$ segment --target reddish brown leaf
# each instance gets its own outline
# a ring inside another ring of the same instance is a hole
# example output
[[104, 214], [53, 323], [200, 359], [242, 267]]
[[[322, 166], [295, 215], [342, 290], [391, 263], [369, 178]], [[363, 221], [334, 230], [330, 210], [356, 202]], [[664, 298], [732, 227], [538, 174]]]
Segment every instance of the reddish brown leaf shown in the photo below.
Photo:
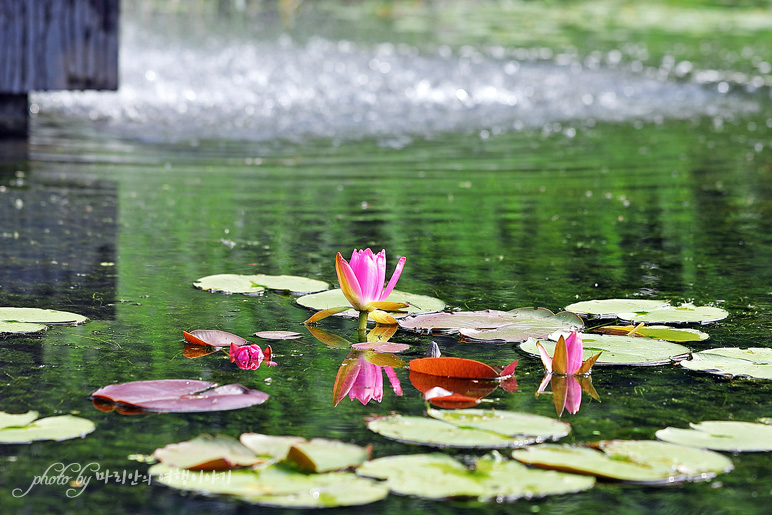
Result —
[[449, 357], [427, 357], [412, 360], [409, 365], [411, 371], [432, 375], [446, 377], [478, 379], [485, 378], [491, 379], [499, 377], [497, 370], [488, 365], [478, 361], [461, 358]]
[[166, 379], [168, 380], [139, 381], [107, 386], [96, 391], [91, 396], [92, 400], [117, 403], [117, 408], [129, 407], [140, 408], [147, 411], [168, 412], [193, 412], [231, 410], [260, 404], [266, 401], [269, 396], [263, 392], [248, 389], [236, 384], [220, 386], [206, 381]]
[[184, 346], [183, 351], [183, 356], [189, 359], [193, 359], [208, 355], [212, 353], [217, 352], [217, 348], [207, 345], [203, 345], [195, 344], [187, 342]]
[[217, 347], [229, 347], [232, 342], [239, 346], [247, 344], [247, 340], [237, 335], [223, 331], [217, 330], [196, 330], [189, 333], [183, 330], [183, 334], [187, 342], [199, 345], [207, 345]]

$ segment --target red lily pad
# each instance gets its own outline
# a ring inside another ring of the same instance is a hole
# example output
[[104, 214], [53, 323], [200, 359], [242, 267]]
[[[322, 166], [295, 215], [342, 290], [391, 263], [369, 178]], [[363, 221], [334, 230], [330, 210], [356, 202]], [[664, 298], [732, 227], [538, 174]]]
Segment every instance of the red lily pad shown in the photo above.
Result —
[[458, 378], [481, 379], [491, 379], [499, 377], [499, 372], [491, 366], [478, 361], [468, 359], [451, 357], [429, 357], [427, 358], [420, 358], [412, 360], [409, 365], [411, 372], [415, 371], [420, 373], [437, 376]]
[[201, 357], [217, 352], [218, 350], [217, 348], [207, 345], [191, 344], [193, 343], [186, 342], [183, 349], [183, 356], [189, 359], [193, 359]]
[[490, 380], [483, 380], [464, 378], [438, 376], [415, 371], [411, 369], [409, 375], [409, 379], [413, 386], [423, 393], [438, 387], [448, 391], [450, 395], [428, 398], [429, 402], [436, 406], [449, 409], [473, 407], [480, 403], [483, 398], [495, 391], [498, 386], [497, 382]]
[[269, 398], [268, 394], [255, 390], [251, 390], [237, 384], [219, 386], [215, 383], [204, 381], [175, 379], [139, 381], [106, 386], [92, 393], [90, 398], [100, 405], [99, 410], [106, 411], [104, 402], [114, 403], [119, 410], [125, 406], [151, 412], [175, 412], [179, 413], [232, 410], [261, 404]]
[[237, 335], [223, 331], [217, 330], [195, 330], [189, 333], [183, 330], [184, 340], [197, 345], [219, 347], [229, 347], [232, 342], [239, 346], [248, 344], [247, 340]]

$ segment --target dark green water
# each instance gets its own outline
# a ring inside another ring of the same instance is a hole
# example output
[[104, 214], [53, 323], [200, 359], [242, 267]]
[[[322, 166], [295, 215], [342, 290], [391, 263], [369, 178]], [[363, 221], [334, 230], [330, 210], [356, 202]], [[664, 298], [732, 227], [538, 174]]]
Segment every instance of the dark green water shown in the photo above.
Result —
[[[206, 294], [191, 287], [195, 278], [218, 273], [296, 274], [335, 282], [334, 255], [358, 247], [386, 248], [391, 268], [397, 255], [408, 256], [398, 289], [441, 298], [451, 307], [473, 310], [542, 306], [556, 311], [577, 300], [613, 297], [651, 297], [718, 305], [730, 311], [729, 319], [703, 327], [712, 339], [692, 347], [769, 346], [772, 332], [772, 144], [767, 93], [749, 96], [761, 107], [721, 119], [699, 111], [685, 119], [646, 120], [635, 117], [583, 125], [571, 135], [538, 127], [480, 136], [478, 128], [413, 136], [396, 148], [375, 137], [338, 140], [311, 136], [296, 142], [198, 138], [194, 144], [108, 132], [79, 118], [40, 117], [35, 121], [27, 158], [0, 166], [0, 304], [61, 309], [86, 314], [92, 321], [76, 328], [52, 328], [43, 336], [0, 340], [0, 409], [7, 412], [76, 413], [97, 423], [96, 431], [84, 439], [0, 447], [0, 508], [7, 513], [107, 512], [242, 513], [248, 505], [180, 493], [159, 485], [103, 484], [94, 480], [80, 496], [69, 500], [62, 486], [38, 486], [22, 499], [10, 495], [14, 488], [25, 488], [52, 463], [99, 463], [103, 469], [145, 472], [148, 466], [127, 457], [205, 433], [238, 436], [242, 431], [333, 438], [373, 446], [373, 457], [423, 451], [419, 448], [390, 442], [366, 430], [364, 416], [394, 412], [419, 415], [425, 409], [420, 395], [401, 370], [402, 398], [387, 389], [382, 404], [344, 401], [332, 407], [332, 383], [347, 350], [326, 348], [299, 325], [310, 314], [287, 297], [271, 294], [258, 298]], [[586, 398], [577, 415], [563, 415], [574, 430], [565, 443], [617, 438], [651, 439], [657, 429], [713, 419], [749, 420], [772, 415], [770, 382], [722, 379], [665, 366], [638, 368], [596, 368], [592, 378], [602, 402]], [[736, 470], [708, 482], [658, 488], [600, 483], [589, 492], [504, 505], [470, 505], [478, 511], [581, 513], [609, 509], [629, 513], [749, 513], [765, 511], [772, 500], [772, 464], [767, 453], [732, 455]], [[264, 405], [221, 413], [126, 416], [96, 411], [87, 395], [111, 383], [162, 378], [196, 378], [257, 388], [272, 396]], [[456, 339], [399, 333], [391, 340], [413, 344], [405, 358], [421, 357], [432, 338], [446, 354], [502, 365], [519, 358], [517, 393], [494, 392], [495, 407], [555, 416], [550, 397], [533, 397], [543, 373], [539, 360], [521, 353], [516, 345], [466, 344]], [[183, 356], [182, 330], [216, 328], [246, 336], [260, 330], [297, 330], [308, 335], [301, 340], [273, 344], [277, 368], [240, 371], [222, 354], [190, 360]], [[378, 513], [469, 512], [469, 505], [393, 497], [366, 508]], [[353, 321], [327, 320], [321, 326], [351, 340], [357, 338]]]

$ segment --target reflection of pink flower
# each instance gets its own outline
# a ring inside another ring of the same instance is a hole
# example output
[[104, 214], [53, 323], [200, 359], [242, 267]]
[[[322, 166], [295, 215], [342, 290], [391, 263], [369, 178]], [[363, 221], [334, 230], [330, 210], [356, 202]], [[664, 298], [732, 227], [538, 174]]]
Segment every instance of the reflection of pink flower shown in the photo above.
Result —
[[270, 360], [271, 356], [271, 349], [268, 345], [265, 354], [257, 344], [239, 346], [231, 342], [229, 351], [231, 362], [235, 362], [239, 368], [249, 370], [257, 370], [265, 359], [267, 366], [273, 366], [277, 364]]
[[339, 369], [334, 387], [334, 405], [338, 404], [347, 394], [351, 400], [357, 399], [363, 404], [367, 404], [372, 398], [381, 403], [383, 396], [383, 376], [381, 372], [385, 371], [394, 392], [398, 395], [402, 395], [401, 385], [394, 369], [389, 366], [382, 366], [371, 363], [365, 357], [366, 353], [355, 352], [344, 361]]
[[567, 375], [569, 376], [555, 375], [548, 373], [542, 381], [536, 394], [537, 397], [546, 391], [547, 384], [551, 384], [552, 389], [553, 401], [558, 416], [561, 416], [563, 411], [567, 410], [572, 414], [577, 413], [581, 406], [583, 391], [587, 392], [593, 399], [600, 400], [595, 388], [593, 387], [591, 377], [587, 376]]

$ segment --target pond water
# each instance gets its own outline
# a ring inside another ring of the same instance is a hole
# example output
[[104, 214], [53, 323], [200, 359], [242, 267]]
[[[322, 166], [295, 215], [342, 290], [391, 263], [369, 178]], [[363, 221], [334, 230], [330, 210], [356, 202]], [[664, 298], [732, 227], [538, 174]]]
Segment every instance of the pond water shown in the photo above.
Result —
[[[657, 298], [722, 306], [731, 316], [703, 328], [712, 338], [691, 348], [769, 346], [772, 335], [772, 148], [768, 67], [752, 55], [769, 43], [735, 17], [734, 32], [688, 33], [676, 41], [674, 26], [630, 28], [622, 35], [569, 24], [556, 12], [533, 26], [533, 41], [500, 34], [495, 17], [465, 18], [456, 2], [447, 2], [448, 12], [369, 13], [301, 8], [289, 27], [273, 12], [216, 19], [128, 10], [124, 17], [121, 90], [116, 93], [45, 93], [32, 96], [36, 114], [28, 147], [4, 144], [5, 161], [0, 165], [0, 305], [54, 308], [85, 314], [92, 320], [81, 327], [53, 327], [42, 336], [0, 339], [0, 410], [15, 413], [36, 409], [44, 416], [73, 413], [96, 422], [97, 430], [84, 439], [0, 447], [0, 508], [15, 513], [101, 512], [238, 513], [246, 506], [225, 499], [186, 495], [159, 485], [92, 482], [82, 494], [69, 500], [62, 486], [37, 486], [24, 498], [10, 495], [55, 463], [99, 463], [102, 469], [146, 472], [147, 466], [127, 458], [205, 433], [235, 436], [245, 432], [332, 438], [373, 446], [373, 457], [424, 451], [419, 447], [393, 443], [368, 431], [363, 418], [373, 414], [423, 414], [424, 402], [401, 369], [402, 397], [387, 388], [382, 403], [331, 402], [335, 373], [349, 351], [325, 347], [300, 325], [310, 314], [289, 296], [244, 297], [203, 293], [190, 285], [201, 276], [222, 273], [294, 274], [336, 283], [334, 255], [363, 247], [387, 250], [389, 269], [400, 255], [408, 258], [398, 289], [441, 298], [451, 308], [470, 310], [540, 306], [556, 311], [577, 300], [618, 297]], [[770, 415], [771, 382], [723, 379], [662, 365], [658, 367], [596, 367], [592, 377], [601, 402], [585, 398], [577, 415], [562, 415], [573, 427], [566, 443], [618, 438], [651, 439], [657, 429], [707, 420], [751, 420]], [[582, 513], [614, 507], [619, 512], [760, 513], [772, 500], [770, 456], [760, 453], [731, 455], [736, 469], [712, 481], [659, 488], [602, 483], [586, 493], [499, 505], [472, 504], [477, 510]], [[97, 411], [87, 396], [107, 383], [183, 377], [244, 385], [270, 394], [266, 404], [240, 410], [199, 414], [125, 416]], [[445, 354], [504, 366], [518, 358], [516, 393], [499, 390], [489, 397], [497, 408], [556, 416], [550, 396], [534, 397], [543, 373], [542, 363], [516, 346], [460, 342], [457, 337], [399, 333], [391, 340], [412, 344], [404, 359], [422, 357], [433, 339]], [[181, 331], [214, 327], [247, 337], [259, 330], [297, 330], [304, 338], [272, 344], [277, 367], [240, 371], [223, 355], [185, 359]], [[467, 511], [469, 505], [393, 496], [367, 508], [378, 513]], [[329, 318], [320, 326], [348, 340], [356, 339], [356, 322]], [[712, 10], [693, 7], [710, 29]], [[487, 26], [487, 41], [475, 28]], [[361, 22], [340, 22], [356, 14]]]

